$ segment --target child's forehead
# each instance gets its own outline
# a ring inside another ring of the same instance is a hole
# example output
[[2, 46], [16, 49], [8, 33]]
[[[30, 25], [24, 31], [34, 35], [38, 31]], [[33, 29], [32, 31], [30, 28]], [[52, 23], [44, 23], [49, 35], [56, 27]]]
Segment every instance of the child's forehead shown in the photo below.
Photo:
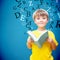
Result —
[[47, 19], [47, 15], [37, 15], [35, 16], [36, 18], [41, 17], [46, 17]]

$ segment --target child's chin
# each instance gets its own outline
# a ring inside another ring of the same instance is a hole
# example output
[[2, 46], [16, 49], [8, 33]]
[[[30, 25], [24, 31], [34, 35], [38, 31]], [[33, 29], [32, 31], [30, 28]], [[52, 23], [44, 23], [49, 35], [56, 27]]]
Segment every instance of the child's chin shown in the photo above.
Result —
[[46, 27], [43, 25], [39, 25], [39, 27]]

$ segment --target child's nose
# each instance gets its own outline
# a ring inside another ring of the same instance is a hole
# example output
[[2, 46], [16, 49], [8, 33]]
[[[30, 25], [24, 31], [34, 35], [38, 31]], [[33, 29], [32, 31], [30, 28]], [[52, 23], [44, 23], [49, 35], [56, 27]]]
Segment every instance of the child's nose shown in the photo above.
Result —
[[38, 20], [41, 22], [44, 20], [40, 19]]

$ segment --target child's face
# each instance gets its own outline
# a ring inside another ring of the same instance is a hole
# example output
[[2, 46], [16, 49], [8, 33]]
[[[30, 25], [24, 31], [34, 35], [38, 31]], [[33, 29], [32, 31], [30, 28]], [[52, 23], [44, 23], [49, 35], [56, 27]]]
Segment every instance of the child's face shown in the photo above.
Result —
[[38, 27], [43, 27], [41, 28], [45, 27], [48, 21], [47, 16], [36, 16], [35, 19], [35, 23], [36, 23]]

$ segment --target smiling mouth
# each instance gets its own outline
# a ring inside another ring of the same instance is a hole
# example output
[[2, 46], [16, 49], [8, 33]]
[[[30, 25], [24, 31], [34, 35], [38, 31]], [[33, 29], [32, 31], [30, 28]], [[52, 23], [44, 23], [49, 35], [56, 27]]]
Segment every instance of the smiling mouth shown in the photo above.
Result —
[[42, 23], [37, 23], [40, 24], [44, 24]]

